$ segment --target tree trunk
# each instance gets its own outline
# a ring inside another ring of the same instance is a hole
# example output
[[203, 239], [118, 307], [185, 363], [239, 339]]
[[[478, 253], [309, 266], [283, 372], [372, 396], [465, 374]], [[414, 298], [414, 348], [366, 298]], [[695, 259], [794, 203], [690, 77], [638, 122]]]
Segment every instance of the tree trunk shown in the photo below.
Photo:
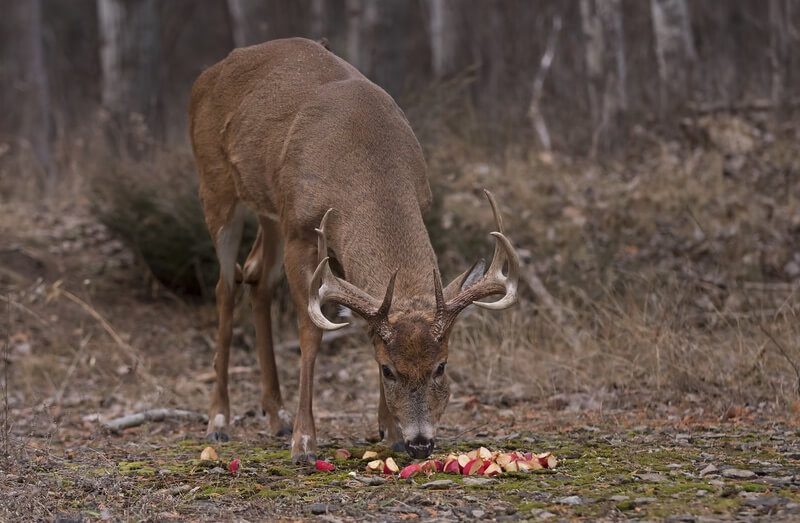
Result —
[[457, 64], [458, 43], [457, 26], [455, 22], [456, 14], [456, 4], [454, 0], [428, 0], [430, 30], [431, 65], [435, 78], [442, 78], [456, 72]]
[[129, 152], [142, 153], [151, 146], [153, 136], [159, 135], [161, 131], [158, 115], [159, 85], [159, 57], [160, 51], [158, 2], [154, 0], [97, 0], [98, 18], [101, 40], [100, 56], [102, 75], [101, 95], [103, 107], [108, 111], [112, 121], [123, 133], [117, 137], [127, 141]]
[[788, 75], [791, 69], [790, 44], [790, 31], [791, 9], [788, 0], [770, 0], [769, 5], [770, 40], [771, 96], [776, 116], [782, 115], [786, 98]]
[[659, 104], [662, 117], [672, 110], [684, 104], [689, 93], [689, 86], [692, 66], [696, 59], [696, 52], [691, 28], [686, 0], [651, 0], [650, 4], [660, 85]]
[[326, 24], [327, 20], [326, 13], [326, 4], [325, 0], [311, 0], [311, 7], [310, 5], [311, 12], [310, 29], [311, 37], [315, 39], [328, 38], [327, 32]]
[[242, 47], [257, 44], [265, 41], [269, 39], [269, 25], [265, 18], [263, 10], [264, 6], [257, 0], [227, 0], [229, 14], [231, 25], [231, 31], [235, 47]]
[[3, 85], [8, 86], [3, 89], [3, 133], [16, 136], [23, 150], [29, 150], [44, 175], [37, 178], [37, 184], [40, 189], [51, 188], [55, 182], [55, 170], [51, 159], [50, 144], [51, 129], [49, 84], [43, 56], [41, 5], [40, 0], [12, 0], [6, 5], [5, 14], [3, 48], [6, 52], [3, 67]]
[[592, 137], [591, 156], [595, 155], [598, 149], [613, 141], [618, 133], [619, 119], [627, 107], [626, 78], [626, 65], [620, 0], [581, 0], [580, 5], [582, 31], [584, 35], [586, 69], [588, 78], [587, 90], [593, 130]]

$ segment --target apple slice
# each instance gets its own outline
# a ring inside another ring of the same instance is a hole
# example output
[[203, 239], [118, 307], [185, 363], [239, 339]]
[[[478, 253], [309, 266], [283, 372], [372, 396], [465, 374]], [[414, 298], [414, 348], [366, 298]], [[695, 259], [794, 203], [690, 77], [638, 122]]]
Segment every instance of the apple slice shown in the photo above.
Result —
[[407, 466], [400, 471], [400, 478], [406, 479], [414, 476], [422, 472], [422, 467], [416, 464], [412, 464]]
[[518, 467], [518, 462], [516, 461], [512, 461], [507, 464], [503, 466], [503, 469], [508, 472], [515, 472], [519, 470]]
[[392, 457], [388, 457], [385, 461], [383, 470], [384, 474], [394, 474], [400, 472], [400, 470], [398, 466]]
[[478, 475], [482, 475], [486, 469], [492, 462], [488, 460], [482, 460], [482, 465], [478, 470], [476, 473]]
[[203, 461], [215, 461], [219, 459], [218, 455], [213, 447], [208, 446], [203, 449], [201, 453], [200, 460]]
[[374, 451], [368, 450], [369, 451], [365, 451], [361, 459], [364, 460], [373, 460], [377, 458], [378, 457], [378, 453]]
[[531, 452], [527, 452], [522, 455], [522, 456], [526, 461], [530, 461], [533, 459], [533, 455]]
[[470, 451], [466, 454], [469, 459], [472, 460], [477, 459], [479, 456], [479, 450], [477, 449]]
[[480, 447], [478, 450], [478, 457], [479, 457], [484, 460], [489, 460], [494, 457], [493, 456], [492, 452], [490, 451], [485, 447]]
[[384, 469], [385, 464], [384, 464], [383, 460], [377, 459], [369, 462], [366, 466], [366, 470], [374, 472], [382, 472]]
[[517, 470], [521, 472], [527, 472], [531, 470], [531, 467], [528, 462], [521, 460], [519, 460], [515, 462], [517, 467]]
[[464, 467], [461, 474], [468, 475], [475, 475], [479, 473], [479, 471], [483, 465], [483, 461], [477, 458], [468, 462]]
[[434, 459], [429, 461], [432, 462], [435, 472], [442, 472], [443, 470], [443, 462], [439, 460]]
[[427, 474], [432, 474], [438, 472], [442, 472], [443, 468], [443, 463], [438, 460], [432, 459], [424, 462], [420, 465], [421, 471]]
[[556, 458], [550, 452], [546, 452], [541, 454], [536, 455], [536, 458], [542, 466], [544, 468], [555, 468], [558, 462]]
[[443, 470], [444, 473], [460, 474], [461, 468], [459, 464], [458, 459], [451, 459], [447, 461], [446, 460]]
[[476, 458], [471, 458], [469, 457], [465, 454], [460, 454], [457, 459], [458, 463], [462, 470], [465, 466], [467, 466], [465, 465]]
[[508, 465], [508, 464], [512, 462], [512, 458], [510, 454], [500, 453], [495, 460], [495, 461], [499, 466], [504, 467]]
[[329, 472], [335, 470], [335, 466], [331, 463], [321, 460], [316, 460], [315, 467], [318, 470], [323, 471], [327, 471]]
[[534, 458], [527, 462], [531, 470], [536, 470], [544, 468], [537, 458], [534, 457]]
[[229, 465], [229, 470], [231, 474], [236, 474], [238, 471], [240, 467], [240, 460], [238, 459], [233, 459]]
[[351, 457], [351, 453], [346, 449], [338, 449], [334, 451], [333, 452], [333, 458], [338, 461], [344, 461], [350, 458]]
[[502, 473], [503, 469], [496, 463], [490, 462], [483, 472], [483, 475], [488, 476], [492, 476], [497, 474]]

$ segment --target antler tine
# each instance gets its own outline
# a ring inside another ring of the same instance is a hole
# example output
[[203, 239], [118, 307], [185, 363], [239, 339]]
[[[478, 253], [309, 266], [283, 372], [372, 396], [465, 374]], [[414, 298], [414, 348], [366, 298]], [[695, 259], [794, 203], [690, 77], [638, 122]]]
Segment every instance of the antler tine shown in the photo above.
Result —
[[[517, 289], [519, 277], [519, 273], [520, 259], [507, 237], [499, 232], [491, 232], [492, 236], [494, 236], [496, 241], [495, 252], [492, 262], [484, 277], [488, 283], [494, 281], [502, 284], [505, 290], [505, 296], [496, 302], [485, 302], [473, 301], [474, 304], [487, 309], [495, 310], [499, 310], [507, 308], [517, 302]], [[504, 276], [502, 272], [503, 266], [502, 256], [508, 260], [508, 275]], [[501, 246], [505, 254], [499, 254]], [[476, 287], [480, 285], [479, 282]]]
[[504, 234], [502, 219], [502, 215], [499, 213], [497, 204], [493, 194], [488, 190], [484, 188], [484, 192], [488, 199], [492, 210], [497, 228], [500, 233]]
[[441, 335], [444, 324], [443, 320], [446, 310], [446, 304], [444, 299], [444, 295], [442, 287], [441, 277], [437, 268], [434, 268], [433, 272], [434, 284], [434, 291], [436, 303], [436, 308], [434, 318], [434, 335], [438, 337]]
[[321, 263], [327, 256], [327, 242], [325, 229], [329, 216], [333, 210], [333, 208], [329, 208], [324, 215], [321, 221], [319, 228], [315, 229], [318, 239], [318, 263]]
[[382, 304], [374, 316], [380, 317], [384, 317], [388, 316], [389, 309], [390, 309], [393, 296], [393, 293], [396, 279], [399, 268], [396, 268], [394, 272], [389, 281], [385, 295]]
[[[313, 322], [319, 327], [324, 330], [337, 330], [348, 325], [350, 323], [334, 323], [327, 319], [321, 311], [321, 307], [326, 297], [327, 284], [323, 279], [324, 276], [326, 280], [330, 277], [336, 278], [331, 272], [329, 266], [329, 258], [326, 257], [321, 260], [313, 274], [309, 288], [309, 292], [308, 313]], [[320, 233], [320, 228], [316, 230]], [[320, 243], [325, 242], [322, 239]]]

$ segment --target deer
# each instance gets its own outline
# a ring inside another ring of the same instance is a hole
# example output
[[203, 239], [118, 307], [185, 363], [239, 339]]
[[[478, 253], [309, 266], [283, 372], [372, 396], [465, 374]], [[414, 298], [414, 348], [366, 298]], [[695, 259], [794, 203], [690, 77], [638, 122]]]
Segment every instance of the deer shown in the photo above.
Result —
[[[431, 455], [435, 445], [435, 431], [450, 396], [446, 370], [449, 336], [458, 314], [471, 305], [499, 311], [516, 303], [520, 258], [504, 233], [501, 215], [493, 195], [486, 191], [495, 219], [495, 250], [488, 268], [479, 261], [443, 288], [436, 256], [422, 218], [433, 203], [423, 152], [404, 114], [389, 94], [363, 76], [357, 69], [318, 43], [304, 38], [288, 38], [233, 50], [227, 57], [202, 72], [192, 87], [189, 108], [190, 135], [199, 178], [199, 199], [221, 269], [215, 291], [218, 325], [214, 363], [216, 376], [206, 436], [209, 441], [228, 441], [231, 421], [228, 393], [228, 368], [234, 305], [240, 283], [249, 285], [262, 385], [261, 407], [275, 436], [291, 437], [291, 462], [313, 464], [317, 457], [317, 440], [312, 409], [314, 368], [323, 332], [342, 328], [349, 323], [334, 323], [322, 313], [324, 303], [345, 307], [363, 319], [374, 350], [380, 385], [378, 412], [379, 435], [392, 449], [419, 459]], [[283, 267], [298, 316], [300, 351], [299, 394], [294, 422], [283, 405], [274, 355], [271, 328], [271, 300]], [[256, 213], [259, 227], [255, 241], [242, 266], [236, 262], [247, 212]], [[480, 301], [499, 294], [498, 301]]]

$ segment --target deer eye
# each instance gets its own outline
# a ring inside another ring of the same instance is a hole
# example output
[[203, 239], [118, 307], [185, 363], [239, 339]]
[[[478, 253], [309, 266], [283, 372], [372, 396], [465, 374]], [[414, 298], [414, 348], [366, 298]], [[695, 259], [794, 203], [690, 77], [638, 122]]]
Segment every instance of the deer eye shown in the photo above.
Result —
[[446, 362], [441, 362], [443, 363], [440, 363], [435, 372], [435, 376], [437, 377], [442, 376], [445, 370]]
[[387, 379], [392, 380], [396, 379], [393, 373], [389, 367], [385, 365], [381, 365], [381, 369], [383, 376]]

